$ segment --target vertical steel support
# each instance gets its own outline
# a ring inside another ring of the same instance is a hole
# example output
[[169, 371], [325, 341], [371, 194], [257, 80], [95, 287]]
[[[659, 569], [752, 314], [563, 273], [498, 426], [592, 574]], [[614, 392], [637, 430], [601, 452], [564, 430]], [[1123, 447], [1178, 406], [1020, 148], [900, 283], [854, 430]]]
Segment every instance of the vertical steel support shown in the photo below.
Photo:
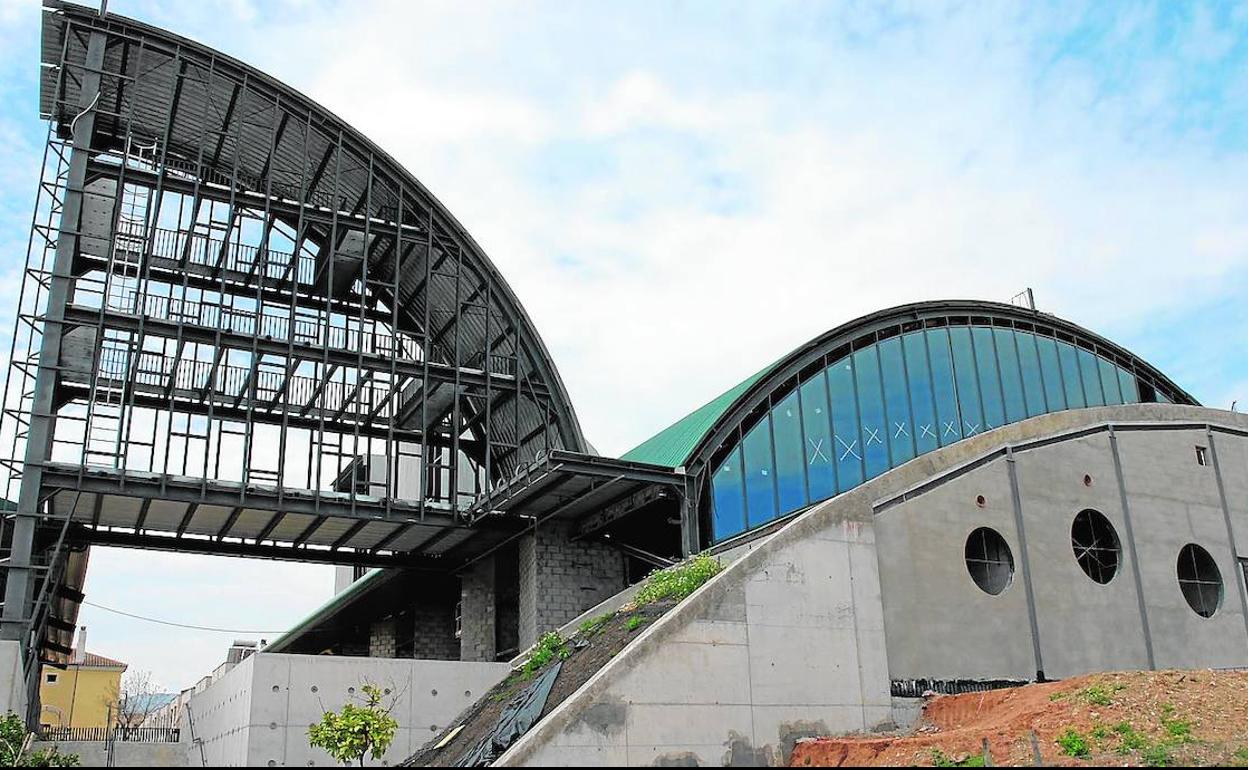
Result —
[[680, 506], [681, 554], [686, 558], [699, 553], [701, 549], [701, 541], [698, 520], [698, 501], [697, 497], [698, 481], [696, 475], [686, 475], [683, 487], [680, 491], [681, 499]]
[[78, 107], [80, 111], [72, 124], [72, 146], [63, 208], [48, 295], [20, 490], [12, 537], [12, 553], [7, 568], [4, 609], [0, 621], [0, 639], [20, 641], [27, 661], [38, 661], [28, 652], [38, 642], [31, 637], [30, 606], [34, 583], [33, 551], [44, 465], [50, 459], [55, 428], [54, 395], [58, 377], [66, 305], [70, 297], [73, 261], [78, 245], [83, 191], [95, 122], [95, 109], [100, 97], [100, 73], [103, 66], [106, 43], [106, 34], [95, 30], [89, 37]]

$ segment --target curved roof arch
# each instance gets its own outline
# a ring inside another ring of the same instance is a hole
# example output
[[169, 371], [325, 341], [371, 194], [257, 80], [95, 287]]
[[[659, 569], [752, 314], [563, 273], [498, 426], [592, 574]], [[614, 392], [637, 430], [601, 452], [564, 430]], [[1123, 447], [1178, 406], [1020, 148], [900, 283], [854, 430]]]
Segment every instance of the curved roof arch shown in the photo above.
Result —
[[[464, 227], [418, 179], [368, 138], [309, 97], [253, 67], [199, 43], [142, 22], [74, 4], [46, 1], [42, 55], [41, 114], [67, 133], [72, 125], [80, 84], [59, 75], [58, 61], [85, 62], [87, 32], [100, 29], [109, 35], [104, 71], [127, 73], [102, 83], [92, 146], [121, 153], [136, 146], [157, 148], [166, 168], [183, 172], [187, 185], [219, 191], [241, 201], [266, 199], [289, 205], [288, 224], [315, 231], [320, 226], [322, 240], [335, 231], [341, 249], [350, 228], [369, 233], [357, 250], [367, 253], [375, 292], [401, 315], [404, 328], [432, 340], [426, 355], [431, 361], [490, 373], [490, 356], [514, 356], [515, 378], [524, 380], [514, 400], [524, 404], [523, 411], [506, 409], [511, 426], [490, 425], [502, 421], [504, 409], [478, 416], [470, 430], [479, 433], [496, 429], [518, 447], [507, 467], [550, 447], [589, 451], [564, 384], [538, 331], [501, 273]], [[539, 433], [546, 419], [558, 428], [555, 441]], [[393, 283], [397, 291], [384, 291], [384, 283]]]
[[709, 464], [716, 451], [733, 442], [734, 433], [765, 409], [770, 396], [793, 389], [803, 372], [872, 342], [906, 331], [933, 325], [983, 323], [996, 326], [1039, 330], [1042, 334], [1058, 336], [1115, 361], [1155, 388], [1160, 397], [1175, 403], [1195, 405], [1199, 402], [1152, 365], [1115, 343], [1083, 327], [1053, 315], [1002, 303], [967, 300], [950, 300], [905, 304], [863, 316], [825, 332], [780, 358], [623, 455], [623, 459], [686, 468], [692, 473]]

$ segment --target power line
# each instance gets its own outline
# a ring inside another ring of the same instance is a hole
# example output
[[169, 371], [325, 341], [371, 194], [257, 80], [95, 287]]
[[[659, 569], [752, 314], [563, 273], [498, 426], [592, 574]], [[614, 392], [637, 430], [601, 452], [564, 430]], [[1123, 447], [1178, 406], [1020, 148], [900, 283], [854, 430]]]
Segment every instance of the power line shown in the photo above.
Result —
[[265, 634], [270, 635], [281, 634], [285, 631], [271, 631], [253, 630], [231, 629], [174, 622], [140, 615], [124, 611], [89, 601], [83, 600], [82, 604], [87, 605], [106, 611], [134, 619], [173, 627], [212, 632], [255, 635]]

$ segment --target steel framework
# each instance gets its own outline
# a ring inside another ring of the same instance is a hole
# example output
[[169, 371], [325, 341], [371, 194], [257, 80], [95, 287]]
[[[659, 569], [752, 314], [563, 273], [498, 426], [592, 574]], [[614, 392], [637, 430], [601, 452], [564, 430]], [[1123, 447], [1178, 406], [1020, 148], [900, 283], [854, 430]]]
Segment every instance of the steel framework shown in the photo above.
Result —
[[88, 544], [96, 543], [314, 561], [441, 567], [490, 548], [524, 524], [512, 516], [468, 514], [475, 500], [555, 450], [588, 450], [561, 380], [532, 322], [484, 252], [435, 198], [389, 156], [325, 109], [270, 77], [216, 51], [139, 22], [53, 1], [44, 7], [40, 111], [49, 127], [5, 392], [2, 437], [8, 451], [8, 498], [16, 500], [4, 526], [4, 603], [0, 635], [23, 642], [28, 673], [67, 654]]

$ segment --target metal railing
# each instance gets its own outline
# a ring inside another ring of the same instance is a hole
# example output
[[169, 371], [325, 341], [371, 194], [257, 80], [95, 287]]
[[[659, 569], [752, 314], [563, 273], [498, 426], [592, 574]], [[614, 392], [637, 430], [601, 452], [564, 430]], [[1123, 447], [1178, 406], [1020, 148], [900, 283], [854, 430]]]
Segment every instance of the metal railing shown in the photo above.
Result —
[[40, 741], [73, 741], [96, 742], [115, 741], [157, 743], [175, 743], [180, 741], [180, 727], [126, 727], [122, 726], [104, 727], [59, 727], [43, 725], [35, 732]]

